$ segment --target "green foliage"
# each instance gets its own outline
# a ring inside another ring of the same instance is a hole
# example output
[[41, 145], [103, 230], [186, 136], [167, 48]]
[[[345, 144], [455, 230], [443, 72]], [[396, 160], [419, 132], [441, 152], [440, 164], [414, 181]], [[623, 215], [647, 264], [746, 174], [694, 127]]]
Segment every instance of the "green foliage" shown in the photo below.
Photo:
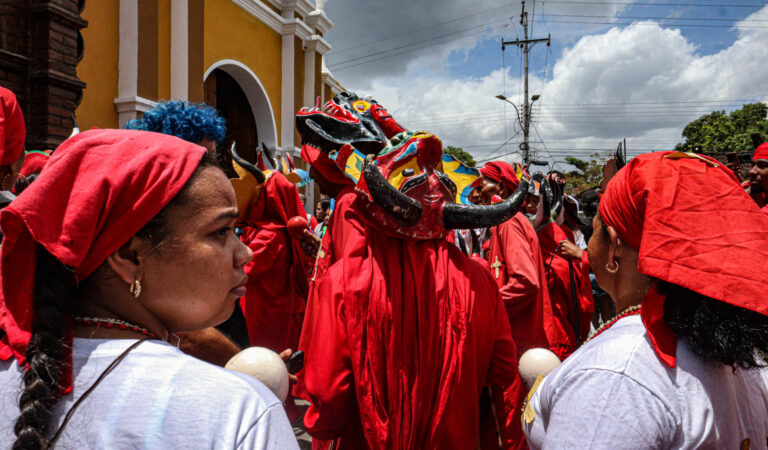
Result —
[[686, 141], [676, 145], [675, 150], [689, 150], [695, 145], [701, 145], [704, 152], [753, 152], [751, 133], [761, 133], [764, 137], [768, 135], [768, 106], [764, 103], [753, 103], [744, 105], [741, 109], [735, 110], [728, 114], [723, 111], [717, 111], [704, 115], [689, 123], [683, 130], [682, 135]]
[[602, 178], [602, 168], [608, 158], [595, 152], [588, 161], [577, 158], [568, 155], [565, 159], [567, 163], [576, 168], [576, 170], [565, 172], [566, 184], [566, 192], [575, 194], [596, 186]]
[[476, 162], [473, 157], [469, 153], [465, 152], [462, 148], [453, 146], [449, 146], [443, 149], [444, 153], [449, 154], [453, 156], [457, 159], [462, 162], [466, 165], [470, 167], [476, 167]]

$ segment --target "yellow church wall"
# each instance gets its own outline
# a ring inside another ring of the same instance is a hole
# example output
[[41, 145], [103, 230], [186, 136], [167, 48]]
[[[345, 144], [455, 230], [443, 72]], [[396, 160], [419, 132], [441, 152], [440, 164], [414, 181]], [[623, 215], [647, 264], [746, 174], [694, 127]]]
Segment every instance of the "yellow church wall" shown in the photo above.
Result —
[[[281, 55], [282, 37], [266, 25], [229, 1], [205, 2], [203, 61], [205, 71], [218, 60], [229, 59], [236, 60], [249, 67], [259, 79], [269, 98], [278, 132], [281, 126], [280, 112], [281, 108]], [[201, 73], [195, 78], [190, 78], [190, 84], [203, 82], [202, 78], [205, 73]]]
[[88, 26], [81, 31], [84, 43], [84, 55], [77, 67], [78, 78], [86, 83], [86, 87], [83, 91], [83, 98], [75, 113], [79, 127], [83, 130], [96, 126], [102, 128], [118, 128], [118, 115], [113, 102], [118, 93], [119, 24], [119, 0], [102, 0], [86, 2], [81, 16], [88, 21]]
[[[303, 106], [304, 100], [303, 98], [304, 94], [303, 90], [305, 69], [305, 59], [302, 40], [297, 37], [294, 40], [294, 105], [293, 112], [298, 111]], [[294, 142], [298, 147], [301, 141], [301, 137], [296, 128], [294, 126]]]
[[157, 69], [157, 92], [158, 100], [165, 100], [170, 99], [170, 60], [171, 56], [170, 41], [171, 17], [170, 13], [171, 7], [170, 0], [157, 0], [158, 6], [158, 11], [157, 24], [158, 22], [157, 35], [158, 62]]

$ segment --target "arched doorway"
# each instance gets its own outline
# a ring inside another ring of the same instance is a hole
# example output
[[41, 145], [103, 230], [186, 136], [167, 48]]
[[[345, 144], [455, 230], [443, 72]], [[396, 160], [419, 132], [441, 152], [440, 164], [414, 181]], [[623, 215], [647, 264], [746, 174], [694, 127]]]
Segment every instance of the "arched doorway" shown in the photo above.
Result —
[[245, 93], [232, 76], [220, 69], [215, 69], [210, 73], [205, 82], [205, 102], [216, 107], [226, 120], [227, 132], [224, 147], [228, 150], [232, 143], [236, 141], [236, 147], [239, 155], [251, 162], [255, 162], [256, 151], [259, 144], [258, 135], [259, 131]]
[[271, 148], [276, 148], [277, 140], [276, 124], [272, 107], [265, 89], [258, 78], [249, 67], [238, 61], [226, 59], [212, 64], [206, 71], [204, 76], [205, 88], [205, 101], [219, 109], [227, 120], [227, 147], [231, 144], [232, 140], [237, 141], [238, 154], [251, 161], [255, 161], [255, 152], [262, 142]]

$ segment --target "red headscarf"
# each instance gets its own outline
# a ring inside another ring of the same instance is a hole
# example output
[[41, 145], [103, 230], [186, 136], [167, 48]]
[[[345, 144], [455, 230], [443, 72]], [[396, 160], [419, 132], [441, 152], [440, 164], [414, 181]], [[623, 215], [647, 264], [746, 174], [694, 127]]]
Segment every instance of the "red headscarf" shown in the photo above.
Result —
[[[4, 237], [0, 252], [0, 327], [6, 334], [0, 342], [0, 359], [16, 358], [20, 365], [24, 363], [33, 317], [34, 280], [36, 268], [36, 243], [40, 244], [65, 265], [73, 269], [74, 280], [83, 280], [143, 227], [179, 192], [193, 174], [205, 152], [204, 148], [171, 136], [135, 130], [90, 130], [65, 141], [53, 155], [38, 179], [7, 207], [0, 212], [0, 229]], [[66, 373], [61, 381], [65, 389], [71, 388], [71, 373]]]
[[494, 161], [488, 162], [480, 169], [480, 172], [483, 176], [500, 183], [503, 183], [510, 191], [514, 191], [519, 184], [519, 179], [516, 172], [515, 167], [514, 167], [508, 163], [501, 161]]
[[353, 181], [344, 174], [333, 159], [329, 157], [322, 151], [305, 143], [302, 147], [301, 156], [309, 165], [313, 167], [324, 177], [330, 182], [341, 185], [354, 185]]
[[766, 142], [757, 147], [752, 157], [752, 160], [762, 159], [764, 160], [768, 160], [768, 142]]
[[24, 119], [21, 109], [14, 94], [10, 90], [0, 87], [0, 166], [10, 165], [19, 159], [21, 155], [26, 135], [26, 131]]
[[20, 171], [20, 175], [25, 176], [25, 177], [35, 172], [40, 172], [46, 164], [50, 156], [50, 151], [45, 152], [41, 151], [29, 151], [26, 152], [23, 166]]
[[[765, 300], [768, 284], [768, 219], [742, 189], [732, 172], [713, 159], [701, 156], [690, 156], [676, 152], [658, 152], [636, 156], [610, 180], [598, 210], [604, 223], [615, 228], [620, 238], [639, 253], [638, 268], [641, 273], [685, 288], [714, 299], [768, 316], [768, 304]], [[669, 366], [675, 366], [676, 337], [664, 320], [664, 297], [654, 285], [643, 300], [641, 316], [658, 357]]]

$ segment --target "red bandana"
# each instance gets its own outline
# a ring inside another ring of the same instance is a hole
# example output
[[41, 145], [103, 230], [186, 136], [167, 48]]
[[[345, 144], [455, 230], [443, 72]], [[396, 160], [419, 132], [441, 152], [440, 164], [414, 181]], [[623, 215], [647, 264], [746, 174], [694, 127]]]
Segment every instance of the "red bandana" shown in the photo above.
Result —
[[19, 174], [26, 177], [35, 172], [40, 172], [48, 161], [50, 155], [50, 151], [43, 152], [41, 151], [26, 151], [23, 167], [22, 167]]
[[[636, 156], [610, 180], [598, 210], [604, 223], [615, 228], [620, 238], [639, 253], [638, 268], [641, 273], [685, 288], [720, 301], [763, 314], [768, 316], [768, 304], [765, 300], [768, 284], [768, 217], [761, 212], [741, 187], [731, 171], [712, 159], [673, 152], [658, 152]], [[658, 357], [669, 366], [675, 366], [676, 337], [664, 320], [664, 297], [654, 286], [643, 300], [641, 316]]]
[[0, 165], [4, 166], [12, 164], [18, 160], [22, 153], [24, 143], [26, 135], [26, 131], [24, 119], [21, 109], [18, 104], [16, 97], [10, 90], [0, 87]]
[[[4, 237], [0, 252], [0, 327], [6, 334], [0, 342], [0, 359], [16, 358], [20, 365], [24, 364], [33, 318], [33, 300], [36, 265], [36, 243], [40, 244], [65, 265], [73, 269], [73, 280], [83, 280], [143, 227], [182, 189], [199, 164], [206, 149], [171, 136], [134, 130], [91, 130], [66, 140], [53, 155], [38, 179], [7, 207], [0, 212], [0, 229]], [[71, 387], [71, 373], [65, 373], [61, 380], [66, 392]]]
[[764, 160], [768, 160], [768, 142], [760, 145], [755, 151], [752, 157], [752, 160], [762, 159]]
[[503, 184], [513, 193], [519, 184], [519, 179], [516, 172], [516, 168], [508, 163], [501, 161], [491, 161], [493, 162], [488, 162], [480, 169], [480, 173], [484, 176], [490, 179]]

